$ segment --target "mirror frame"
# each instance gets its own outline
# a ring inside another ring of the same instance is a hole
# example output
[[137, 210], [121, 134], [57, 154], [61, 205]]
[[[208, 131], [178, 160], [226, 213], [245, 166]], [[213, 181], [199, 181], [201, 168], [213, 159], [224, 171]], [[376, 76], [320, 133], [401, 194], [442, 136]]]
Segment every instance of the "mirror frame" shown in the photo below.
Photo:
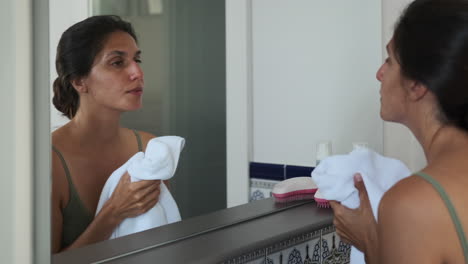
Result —
[[32, 243], [33, 249], [33, 262], [41, 264], [51, 263], [51, 225], [50, 221], [51, 177], [51, 165], [50, 112], [49, 66], [49, 0], [35, 0], [32, 7], [33, 47], [33, 87], [32, 91], [33, 95], [33, 159], [33, 201], [31, 201], [33, 209], [33, 239]]

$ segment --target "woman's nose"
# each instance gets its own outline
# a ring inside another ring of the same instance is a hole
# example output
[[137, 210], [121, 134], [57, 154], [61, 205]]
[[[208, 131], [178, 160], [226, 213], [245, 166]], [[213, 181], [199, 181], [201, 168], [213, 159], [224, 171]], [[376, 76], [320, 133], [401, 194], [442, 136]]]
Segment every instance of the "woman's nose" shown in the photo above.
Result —
[[133, 62], [131, 66], [130, 73], [131, 74], [130, 76], [131, 80], [142, 79], [143, 79], [144, 74], [140, 66], [137, 62]]
[[382, 64], [376, 73], [376, 77], [378, 81], [379, 80], [381, 83], [383, 79], [384, 69], [385, 64]]

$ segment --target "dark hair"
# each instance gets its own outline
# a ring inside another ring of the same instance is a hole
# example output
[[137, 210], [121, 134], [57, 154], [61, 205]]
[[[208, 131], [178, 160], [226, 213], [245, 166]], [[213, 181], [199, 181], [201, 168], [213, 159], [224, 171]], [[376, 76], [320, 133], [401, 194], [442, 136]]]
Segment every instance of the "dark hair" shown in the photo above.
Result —
[[393, 40], [396, 57], [400, 64], [402, 73], [405, 77], [422, 83], [434, 94], [438, 101], [441, 121], [468, 130], [468, 0], [415, 0], [405, 10], [396, 25]]
[[127, 33], [137, 40], [134, 30], [131, 24], [114, 15], [106, 15], [104, 16], [93, 16], [75, 24], [66, 30], [62, 35], [57, 48], [56, 61], [56, 68], [58, 75], [53, 84], [53, 93], [54, 91], [53, 103], [56, 108], [66, 116], [71, 119], [77, 112], [79, 105], [79, 95], [70, 82], [77, 78], [87, 76], [91, 70], [96, 55], [102, 50], [104, 42], [111, 33], [118, 31], [122, 31]]

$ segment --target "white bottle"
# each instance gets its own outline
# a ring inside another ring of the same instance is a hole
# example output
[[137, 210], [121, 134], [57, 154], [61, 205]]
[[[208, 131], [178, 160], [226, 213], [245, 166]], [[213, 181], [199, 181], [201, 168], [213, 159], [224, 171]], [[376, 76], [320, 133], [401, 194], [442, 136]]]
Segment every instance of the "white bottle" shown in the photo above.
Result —
[[332, 154], [332, 150], [331, 141], [322, 141], [317, 144], [316, 153], [316, 166], [318, 166], [321, 161]]
[[353, 151], [357, 149], [362, 148], [368, 149], [369, 147], [368, 148], [368, 143], [366, 142], [354, 142], [352, 143], [353, 149]]

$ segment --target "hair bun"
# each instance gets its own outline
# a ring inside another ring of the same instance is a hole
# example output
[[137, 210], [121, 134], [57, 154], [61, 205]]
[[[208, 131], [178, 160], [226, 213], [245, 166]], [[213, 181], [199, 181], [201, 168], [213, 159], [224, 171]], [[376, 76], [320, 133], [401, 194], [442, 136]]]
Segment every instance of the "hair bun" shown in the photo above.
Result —
[[52, 101], [56, 109], [62, 113], [70, 119], [75, 115], [78, 108], [79, 100], [79, 95], [71, 85], [64, 85], [64, 84], [60, 77], [57, 77], [53, 83], [53, 91], [54, 95]]

